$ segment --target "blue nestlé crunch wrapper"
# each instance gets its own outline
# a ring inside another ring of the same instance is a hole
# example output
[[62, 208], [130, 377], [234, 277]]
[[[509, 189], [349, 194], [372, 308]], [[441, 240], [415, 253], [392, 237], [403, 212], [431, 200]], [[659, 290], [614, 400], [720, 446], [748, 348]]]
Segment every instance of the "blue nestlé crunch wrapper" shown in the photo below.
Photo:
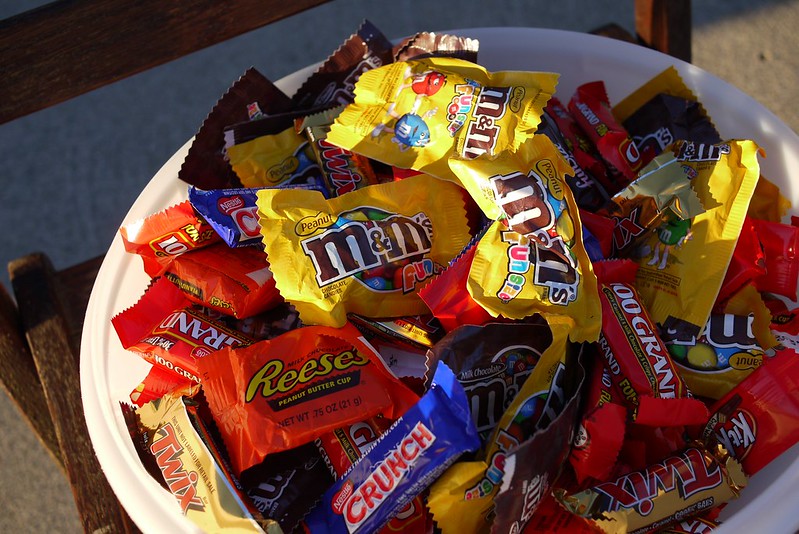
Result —
[[[260, 226], [258, 219], [256, 201], [256, 193], [260, 188], [242, 188], [203, 190], [192, 186], [189, 190], [189, 199], [192, 206], [212, 227], [229, 247], [235, 247], [261, 244]], [[273, 187], [278, 189], [289, 188], [315, 190], [320, 192], [329, 199], [329, 193], [322, 183], [318, 184], [281, 186]]]
[[453, 373], [445, 364], [439, 363], [430, 390], [395, 423], [351, 469], [328, 490], [306, 519], [306, 525], [312, 533], [338, 533], [375, 532], [428, 486], [463, 453], [476, 450], [480, 445], [476, 429], [471, 417], [466, 395]]

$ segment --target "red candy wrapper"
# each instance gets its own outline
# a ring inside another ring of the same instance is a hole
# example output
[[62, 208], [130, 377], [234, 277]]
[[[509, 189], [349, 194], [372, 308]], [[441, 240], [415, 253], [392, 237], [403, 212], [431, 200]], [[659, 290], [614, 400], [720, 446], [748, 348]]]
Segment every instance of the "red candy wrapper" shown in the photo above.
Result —
[[155, 365], [150, 370], [144, 379], [129, 395], [132, 403], [140, 407], [147, 403], [160, 398], [169, 393], [179, 390], [187, 390], [187, 396], [192, 394], [191, 390], [192, 386], [196, 387], [196, 382], [167, 368]]
[[745, 473], [750, 476], [757, 472], [779, 455], [799, 441], [799, 356], [792, 350], [786, 349], [769, 359], [711, 408], [712, 416], [705, 430], [706, 435], [711, 434], [739, 460]]
[[242, 350], [221, 350], [212, 357], [201, 360], [200, 371], [207, 400], [230, 454], [234, 470], [238, 473], [263, 460], [268, 454], [290, 449], [312, 441], [325, 432], [378, 415], [395, 419], [418, 398], [389, 371], [373, 348], [362, 338], [355, 327], [348, 323], [341, 329], [317, 326], [303, 327], [272, 339], [256, 343]]
[[683, 382], [666, 346], [658, 334], [655, 326], [631, 282], [634, 278], [638, 265], [627, 261], [607, 261], [594, 264], [600, 284], [600, 298], [602, 305], [602, 332], [599, 342], [600, 348], [616, 385], [634, 410], [634, 420], [642, 425], [674, 427], [682, 425], [703, 424], [707, 421], [708, 413], [703, 403], [693, 398]]
[[[723, 282], [716, 300], [717, 302], [715, 308], [720, 308], [720, 304], [726, 303], [729, 298], [746, 285], [753, 281], [763, 278], [766, 274], [765, 257], [755, 227], [755, 222], [751, 218], [746, 217]], [[794, 289], [797, 282], [794, 280]]]
[[651, 148], [644, 152], [640, 152], [625, 129], [614, 118], [603, 81], [598, 81], [580, 85], [569, 103], [569, 110], [582, 129], [590, 138], [605, 161], [621, 174], [621, 179], [608, 192], [611, 196], [625, 187], [636, 178], [638, 171], [655, 156]]
[[765, 274], [755, 279], [755, 284], [759, 291], [781, 295], [793, 300], [797, 300], [797, 280], [799, 280], [799, 227], [762, 220], [752, 219], [761, 245], [765, 259]]
[[140, 255], [144, 263], [144, 270], [152, 278], [159, 276], [164, 272], [174, 258], [187, 252], [219, 242], [221, 238], [207, 222], [195, 212], [189, 201], [187, 200], [144, 219], [122, 226], [120, 232], [126, 252]]
[[283, 300], [277, 289], [264, 252], [259, 247], [243, 247], [232, 249], [223, 243], [184, 255], [172, 262], [165, 273], [165, 277], [179, 287], [189, 299], [195, 302], [240, 319], [252, 316], [273, 308]]
[[197, 360], [225, 347], [248, 345], [253, 341], [243, 334], [232, 330], [193, 309], [191, 303], [182, 292], [165, 278], [160, 278], [149, 287], [137, 304], [113, 317], [112, 323], [124, 348], [138, 353], [147, 361], [193, 382], [199, 383]]

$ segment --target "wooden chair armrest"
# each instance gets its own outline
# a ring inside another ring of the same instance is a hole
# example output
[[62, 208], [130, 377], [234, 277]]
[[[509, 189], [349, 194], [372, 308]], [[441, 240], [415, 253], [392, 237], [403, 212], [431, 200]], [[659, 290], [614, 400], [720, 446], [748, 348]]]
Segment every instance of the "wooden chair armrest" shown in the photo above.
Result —
[[83, 412], [80, 389], [79, 368], [70, 339], [70, 320], [82, 321], [85, 305], [71, 300], [58, 278], [48, 258], [42, 254], [32, 254], [9, 263], [9, 272], [21, 319], [21, 324], [27, 338], [50, 415], [68, 479], [72, 488], [76, 504], [86, 532], [134, 532], [138, 531], [117, 500], [102, 471], [91, 444]]

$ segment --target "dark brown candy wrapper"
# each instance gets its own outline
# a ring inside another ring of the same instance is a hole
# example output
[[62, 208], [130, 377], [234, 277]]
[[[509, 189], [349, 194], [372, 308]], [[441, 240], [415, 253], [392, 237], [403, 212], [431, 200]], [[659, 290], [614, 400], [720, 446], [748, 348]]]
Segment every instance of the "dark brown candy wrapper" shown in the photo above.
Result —
[[579, 415], [581, 396], [586, 375], [583, 363], [586, 355], [581, 351], [577, 358], [571, 359], [567, 362], [567, 375], [563, 383], [562, 397], [565, 401], [559, 415], [552, 420], [550, 424], [539, 431], [506, 456], [502, 486], [495, 499], [495, 519], [491, 529], [491, 533], [522, 532], [533, 516], [536, 510], [549, 494], [561, 474], [561, 469], [569, 452], [574, 429]]
[[[482, 440], [488, 437], [538, 362], [542, 354], [552, 342], [552, 334], [547, 324], [502, 323], [491, 323], [483, 326], [465, 325], [455, 329], [428, 351], [428, 369], [435, 369], [440, 360], [451, 368], [470, 400], [472, 416]], [[428, 371], [428, 384], [431, 377]]]
[[421, 32], [403, 40], [394, 47], [394, 60], [399, 62], [428, 57], [450, 57], [467, 60], [476, 63], [479, 45], [479, 41], [472, 38], [446, 34], [439, 34], [432, 32]]
[[353, 102], [355, 83], [363, 72], [393, 62], [391, 42], [369, 20], [364, 20], [356, 33], [352, 35], [309, 77], [292, 97], [294, 108], [300, 110], [347, 104]]
[[217, 189], [237, 186], [241, 184], [224, 156], [224, 129], [228, 125], [249, 120], [251, 105], [256, 103], [262, 113], [273, 114], [288, 112], [291, 108], [291, 99], [255, 69], [251, 67], [228, 90], [218, 101], [201, 126], [194, 139], [178, 175], [181, 180], [202, 189]]
[[624, 127], [633, 139], [640, 152], [644, 152], [649, 149], [653, 150], [655, 155], [659, 154], [664, 151], [667, 146], [678, 140], [686, 140], [708, 144], [715, 144], [723, 142], [719, 134], [712, 123], [703, 112], [701, 105], [697, 102], [663, 93], [656, 96], [640, 108], [622, 123]]

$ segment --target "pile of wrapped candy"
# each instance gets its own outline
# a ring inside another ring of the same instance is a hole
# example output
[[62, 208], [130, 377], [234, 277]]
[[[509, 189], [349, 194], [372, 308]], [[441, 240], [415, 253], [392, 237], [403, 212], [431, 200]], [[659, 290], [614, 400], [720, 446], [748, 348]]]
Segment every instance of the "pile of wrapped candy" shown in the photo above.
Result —
[[120, 229], [127, 251], [139, 255], [152, 281], [140, 300], [111, 320], [123, 345], [154, 365], [123, 408], [144, 466], [174, 495], [183, 514], [203, 529], [277, 532], [707, 532], [716, 525], [723, 505], [740, 494], [748, 478], [799, 440], [799, 373], [795, 353], [799, 322], [787, 301], [796, 300], [798, 227], [780, 222], [789, 206], [776, 187], [759, 173], [759, 147], [751, 140], [722, 140], [706, 110], [671, 67], [612, 107], [601, 80], [583, 85], [572, 95], [554, 97], [558, 74], [535, 72], [489, 72], [477, 64], [476, 40], [422, 32], [394, 46], [366, 21], [290, 98], [255, 70], [249, 70], [222, 96], [197, 133], [178, 176], [190, 185], [187, 200]]

